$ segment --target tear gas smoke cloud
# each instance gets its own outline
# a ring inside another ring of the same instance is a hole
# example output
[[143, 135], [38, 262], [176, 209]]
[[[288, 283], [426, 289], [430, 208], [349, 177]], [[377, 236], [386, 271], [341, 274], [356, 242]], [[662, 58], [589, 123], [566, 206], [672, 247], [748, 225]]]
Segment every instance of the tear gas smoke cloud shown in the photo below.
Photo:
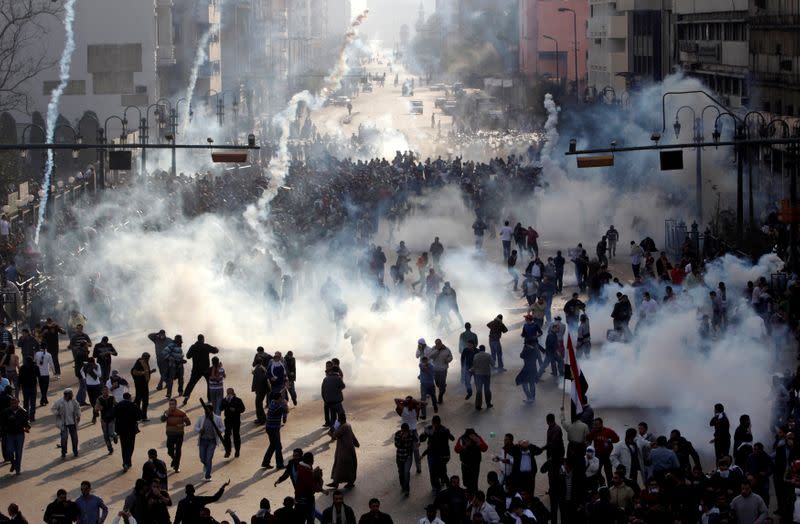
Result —
[[[85, 256], [68, 259], [63, 270], [77, 278], [68, 279], [68, 296], [75, 296], [89, 320], [90, 331], [113, 336], [128, 332], [139, 334], [164, 328], [170, 336], [180, 332], [189, 341], [202, 332], [210, 342], [223, 348], [223, 361], [246, 362], [258, 344], [272, 350], [293, 350], [304, 364], [313, 359], [337, 356], [358, 375], [361, 386], [383, 386], [389, 383], [413, 388], [417, 374], [413, 359], [416, 339], [423, 336], [432, 343], [439, 336], [456, 351], [458, 330], [445, 337], [421, 297], [387, 297], [388, 312], [371, 311], [379, 290], [355, 276], [354, 258], [361, 253], [348, 234], [307, 248], [304, 260], [293, 260], [296, 289], [291, 305], [282, 308], [266, 299], [266, 285], [280, 289], [281, 271], [268, 254], [253, 249], [254, 233], [243, 220], [206, 214], [194, 219], [183, 218], [176, 200], [142, 186], [107, 194], [107, 198], [78, 216], [79, 224], [68, 238], [61, 238], [61, 246], [74, 242], [86, 243]], [[442, 269], [458, 293], [463, 317], [480, 327], [496, 315], [511, 300], [504, 290], [506, 277], [502, 267], [475, 256], [472, 249], [462, 247], [472, 216], [455, 189], [416, 199], [427, 208], [425, 215], [406, 221], [386, 252], [391, 264], [400, 235], [408, 235], [410, 247], [420, 251], [439, 234], [446, 248]], [[339, 335], [320, 300], [319, 289], [328, 275], [335, 279], [349, 308], [344, 328], [363, 331], [366, 348], [360, 366], [355, 361], [350, 341]], [[91, 279], [108, 294], [108, 301], [89, 298], [92, 292], [82, 286]], [[316, 385], [316, 375], [299, 370], [301, 385]], [[227, 261], [233, 261], [237, 269], [231, 279], [221, 276]], [[119, 209], [138, 210], [129, 217], [120, 216]], [[387, 245], [385, 224], [377, 240]], [[451, 329], [460, 329], [456, 317], [451, 316]], [[121, 348], [123, 357], [133, 357], [134, 351]]]
[[[53, 143], [56, 125], [58, 120], [60, 99], [63, 94], [69, 80], [72, 57], [75, 49], [75, 42], [73, 29], [75, 17], [75, 0], [67, 0], [64, 5], [64, 25], [66, 37], [64, 48], [59, 63], [59, 85], [52, 91], [47, 110], [46, 134], [45, 143]], [[42, 186], [44, 193], [39, 210], [39, 218], [37, 222], [34, 239], [35, 243], [39, 243], [40, 230], [45, 218], [47, 205], [51, 183], [51, 177], [53, 169], [54, 154], [52, 149], [48, 149], [46, 159], [44, 178]]]
[[[764, 256], [755, 267], [730, 255], [710, 265], [704, 283], [714, 290], [720, 282], [726, 282], [729, 325], [728, 330], [716, 341], [700, 333], [700, 317], [704, 314], [711, 316], [709, 289], [698, 287], [680, 293], [676, 302], [660, 306], [655, 318], [635, 328], [635, 338], [629, 343], [606, 343], [600, 351], [595, 351], [580, 365], [590, 383], [589, 398], [594, 408], [635, 407], [655, 409], [659, 420], [650, 420], [651, 429], [665, 435], [673, 428], [679, 428], [696, 446], [709, 437], [708, 428], [697, 422], [710, 418], [715, 403], [722, 401], [733, 424], [740, 414], [750, 414], [756, 439], [767, 439], [770, 420], [770, 376], [776, 365], [776, 351], [766, 333], [764, 323], [741, 298], [746, 282], [776, 271], [783, 264], [775, 255]], [[604, 302], [593, 302], [587, 312], [591, 322], [593, 341], [603, 340], [612, 323], [610, 317], [617, 291], [627, 294], [634, 306], [634, 319], [638, 319], [638, 302], [645, 289], [627, 286], [621, 289], [612, 285], [605, 289]], [[664, 293], [664, 284], [647, 288], [659, 302]]]

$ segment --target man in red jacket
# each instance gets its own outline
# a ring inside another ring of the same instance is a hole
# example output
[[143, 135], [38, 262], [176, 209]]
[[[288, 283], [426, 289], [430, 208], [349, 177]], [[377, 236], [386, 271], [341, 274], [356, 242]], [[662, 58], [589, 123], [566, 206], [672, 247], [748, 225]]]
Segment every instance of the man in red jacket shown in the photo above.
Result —
[[613, 448], [613, 444], [619, 442], [619, 436], [614, 430], [603, 426], [603, 420], [599, 417], [594, 419], [592, 429], [587, 436], [587, 443], [593, 446], [596, 452], [596, 455], [600, 462], [609, 485], [611, 484], [612, 473], [612, 469], [610, 461], [610, 455]]

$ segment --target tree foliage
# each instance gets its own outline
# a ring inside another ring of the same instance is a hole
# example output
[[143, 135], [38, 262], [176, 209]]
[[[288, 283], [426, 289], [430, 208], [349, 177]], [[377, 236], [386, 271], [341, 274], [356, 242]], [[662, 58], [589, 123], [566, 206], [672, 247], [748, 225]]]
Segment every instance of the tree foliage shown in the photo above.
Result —
[[56, 61], [48, 56], [46, 45], [47, 40], [48, 24], [44, 21], [49, 17], [59, 17], [62, 11], [60, 3], [49, 0], [0, 0], [0, 111], [18, 111], [27, 113], [29, 105], [28, 81], [38, 76], [41, 72], [54, 66]]

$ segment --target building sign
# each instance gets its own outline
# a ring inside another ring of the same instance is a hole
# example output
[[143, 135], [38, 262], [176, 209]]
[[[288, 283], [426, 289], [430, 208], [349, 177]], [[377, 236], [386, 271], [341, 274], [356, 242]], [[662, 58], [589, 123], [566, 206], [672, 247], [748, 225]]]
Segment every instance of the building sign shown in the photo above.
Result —
[[705, 43], [699, 43], [697, 54], [701, 62], [708, 63], [719, 63], [721, 59], [721, 47], [719, 43], [713, 43], [709, 44]]

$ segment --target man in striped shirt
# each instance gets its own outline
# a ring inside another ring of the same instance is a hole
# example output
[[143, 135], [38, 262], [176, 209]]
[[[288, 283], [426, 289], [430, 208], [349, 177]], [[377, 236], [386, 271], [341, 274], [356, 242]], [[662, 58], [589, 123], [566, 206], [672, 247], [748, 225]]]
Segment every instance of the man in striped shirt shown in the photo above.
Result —
[[413, 459], [413, 453], [417, 442], [417, 438], [411, 431], [408, 423], [403, 422], [401, 426], [401, 429], [394, 434], [394, 443], [396, 450], [396, 460], [401, 488], [405, 497], [409, 497], [410, 487], [410, 472]]
[[265, 426], [269, 442], [269, 445], [262, 461], [262, 468], [272, 468], [270, 461], [274, 453], [276, 457], [277, 469], [283, 469], [284, 465], [280, 435], [281, 424], [288, 411], [287, 402], [279, 391], [274, 391], [271, 395], [266, 415], [266, 422]]

